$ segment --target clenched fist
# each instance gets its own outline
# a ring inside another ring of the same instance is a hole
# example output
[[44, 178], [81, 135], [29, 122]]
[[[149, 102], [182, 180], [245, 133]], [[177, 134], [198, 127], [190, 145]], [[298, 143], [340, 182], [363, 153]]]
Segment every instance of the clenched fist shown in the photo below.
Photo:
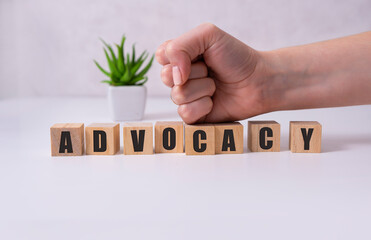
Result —
[[222, 122], [240, 120], [271, 111], [323, 107], [354, 105], [371, 103], [371, 69], [368, 65], [371, 61], [371, 32], [323, 42], [265, 52], [257, 51], [210, 23], [205, 23], [180, 36], [175, 39], [164, 42], [158, 49], [156, 53], [156, 59], [162, 66], [161, 77], [164, 84], [171, 88], [171, 97], [174, 103], [178, 105], [178, 113], [187, 124], [199, 122]]

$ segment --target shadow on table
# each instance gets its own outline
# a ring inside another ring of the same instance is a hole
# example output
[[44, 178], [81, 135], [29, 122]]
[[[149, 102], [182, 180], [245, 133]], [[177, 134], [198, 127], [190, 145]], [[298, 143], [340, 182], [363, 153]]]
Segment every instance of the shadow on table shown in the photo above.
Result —
[[345, 150], [351, 148], [352, 145], [358, 145], [369, 146], [371, 151], [371, 136], [369, 135], [363, 135], [357, 134], [359, 135], [343, 135], [323, 136], [322, 139], [322, 153], [337, 151]]

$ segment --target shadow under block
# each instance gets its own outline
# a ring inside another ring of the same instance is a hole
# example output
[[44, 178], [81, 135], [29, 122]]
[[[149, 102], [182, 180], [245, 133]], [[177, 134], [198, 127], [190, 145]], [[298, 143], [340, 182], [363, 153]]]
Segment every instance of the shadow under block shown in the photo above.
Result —
[[213, 124], [199, 124], [191, 125], [185, 124], [185, 151], [186, 155], [215, 155], [215, 128]]
[[321, 142], [322, 128], [321, 124], [316, 121], [290, 121], [289, 147], [291, 152], [298, 153], [321, 153]]
[[134, 155], [153, 154], [153, 123], [140, 122], [132, 123], [124, 123], [123, 128], [123, 153], [126, 155]]
[[155, 125], [155, 153], [184, 153], [183, 142], [183, 122], [177, 121], [158, 121]]
[[51, 156], [78, 156], [84, 153], [84, 123], [58, 123], [53, 125], [50, 129], [51, 143]]
[[86, 154], [93, 155], [114, 155], [119, 151], [120, 147], [120, 125], [116, 123], [94, 123], [85, 127], [86, 149]]
[[251, 152], [280, 152], [280, 124], [275, 121], [248, 121], [248, 147]]
[[215, 130], [215, 153], [218, 154], [239, 154], [243, 153], [243, 127], [241, 123], [237, 122], [233, 122], [231, 123], [222, 123], [214, 124]]

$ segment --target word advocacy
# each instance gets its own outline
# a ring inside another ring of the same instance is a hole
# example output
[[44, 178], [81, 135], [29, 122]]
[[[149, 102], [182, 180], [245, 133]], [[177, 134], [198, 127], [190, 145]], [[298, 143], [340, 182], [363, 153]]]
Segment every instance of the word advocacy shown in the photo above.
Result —
[[[237, 122], [227, 123], [186, 125], [181, 122], [156, 122], [155, 127], [155, 153], [184, 153], [183, 142], [185, 139], [185, 153], [188, 155], [203, 155], [243, 153], [243, 125]], [[52, 156], [71, 156], [82, 155], [84, 152], [84, 123], [59, 123], [54, 125], [50, 128], [51, 138], [51, 152]], [[86, 145], [86, 154], [103, 155], [112, 155], [117, 153], [120, 149], [120, 125], [117, 123], [96, 123], [88, 125], [85, 129]], [[321, 137], [322, 127], [318, 122], [308, 121], [290, 121], [290, 131], [289, 144], [291, 152], [310, 153], [319, 153], [321, 150]], [[280, 124], [274, 121], [248, 121], [248, 148], [253, 152], [276, 152], [280, 151]], [[124, 123], [123, 128], [123, 153], [127, 155], [144, 154], [153, 154], [153, 127], [152, 123]], [[185, 136], [183, 140], [183, 132]]]

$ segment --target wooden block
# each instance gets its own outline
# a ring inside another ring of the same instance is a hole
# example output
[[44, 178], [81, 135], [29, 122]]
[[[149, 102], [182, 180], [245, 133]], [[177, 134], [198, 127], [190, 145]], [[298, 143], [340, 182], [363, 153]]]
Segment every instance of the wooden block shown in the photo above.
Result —
[[89, 125], [85, 128], [86, 146], [86, 154], [97, 155], [113, 155], [117, 153], [120, 149], [120, 125], [116, 123], [94, 123]]
[[321, 142], [322, 128], [321, 124], [316, 121], [290, 121], [290, 125], [289, 146], [291, 152], [298, 153], [321, 153]]
[[216, 154], [239, 154], [243, 153], [243, 125], [238, 122], [234, 122], [230, 123], [222, 123], [214, 124], [215, 130], [215, 150]]
[[84, 154], [84, 123], [58, 123], [53, 125], [50, 129], [51, 141], [51, 156], [78, 156]]
[[251, 152], [280, 152], [280, 124], [275, 121], [248, 121], [248, 147]]
[[185, 124], [185, 151], [186, 155], [215, 155], [215, 128], [213, 124], [201, 124], [191, 125]]
[[137, 123], [124, 123], [123, 130], [123, 139], [124, 147], [123, 147], [125, 155], [136, 155], [149, 154], [153, 154], [153, 123], [139, 122]]
[[158, 121], [155, 125], [155, 153], [184, 153], [183, 142], [183, 122], [177, 121]]

